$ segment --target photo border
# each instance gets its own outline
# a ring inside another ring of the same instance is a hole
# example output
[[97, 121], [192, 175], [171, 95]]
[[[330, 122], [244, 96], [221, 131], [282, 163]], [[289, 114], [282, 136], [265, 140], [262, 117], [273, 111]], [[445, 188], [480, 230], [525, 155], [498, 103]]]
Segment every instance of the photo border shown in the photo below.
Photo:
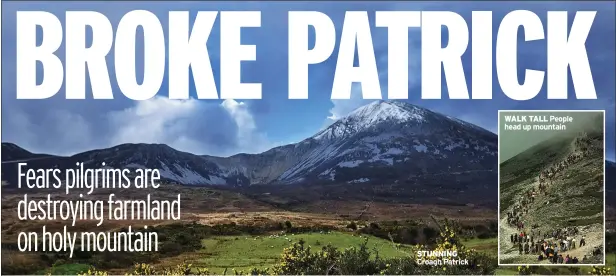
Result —
[[[498, 176], [497, 189], [497, 223], [498, 227], [497, 234], [497, 262], [498, 266], [534, 266], [541, 267], [545, 266], [554, 267], [568, 267], [573, 266], [577, 267], [596, 266], [607, 266], [606, 259], [607, 253], [605, 252], [606, 244], [606, 162], [606, 110], [499, 110], [497, 112], [497, 178]], [[603, 262], [599, 264], [537, 264], [505, 264], [501, 263], [500, 252], [501, 254], [501, 245], [500, 232], [501, 228], [500, 191], [501, 180], [500, 175], [500, 142], [501, 112], [538, 113], [560, 112], [579, 113], [586, 112], [590, 113], [594, 112], [602, 114], [603, 134], [602, 132], [603, 140], [603, 202]]]

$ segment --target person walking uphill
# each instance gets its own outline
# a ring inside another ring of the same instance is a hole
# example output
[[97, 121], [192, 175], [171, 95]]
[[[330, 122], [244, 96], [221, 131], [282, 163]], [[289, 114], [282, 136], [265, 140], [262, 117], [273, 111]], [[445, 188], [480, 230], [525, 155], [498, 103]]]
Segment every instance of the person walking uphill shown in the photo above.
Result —
[[523, 247], [522, 243], [517, 244], [519, 245], [519, 254], [522, 255], [523, 253]]

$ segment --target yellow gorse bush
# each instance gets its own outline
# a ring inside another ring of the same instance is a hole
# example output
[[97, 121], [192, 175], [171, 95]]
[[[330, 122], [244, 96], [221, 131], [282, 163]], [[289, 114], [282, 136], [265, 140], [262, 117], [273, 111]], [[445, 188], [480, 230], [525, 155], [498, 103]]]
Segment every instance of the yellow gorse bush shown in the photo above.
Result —
[[[463, 245], [458, 237], [454, 227], [450, 225], [449, 221], [445, 219], [445, 223], [441, 230], [435, 248], [431, 249], [424, 245], [416, 245], [414, 248], [415, 251], [431, 250], [436, 251], [454, 251], [458, 253], [458, 258], [463, 259], [469, 259], [473, 257], [476, 253], [474, 249], [468, 249]], [[442, 257], [436, 256], [426, 256], [421, 259], [428, 260], [436, 260]]]
[[108, 272], [99, 270], [95, 269], [97, 268], [91, 267], [88, 270], [77, 275], [82, 276], [107, 276], [108, 274]]
[[518, 269], [519, 275], [530, 275], [534, 273], [535, 271], [534, 267], [532, 267], [527, 265], [525, 266], [518, 266]]
[[609, 267], [603, 266], [593, 266], [592, 271], [588, 273], [592, 275], [614, 275], [614, 274]]
[[[194, 268], [193, 265], [185, 262], [179, 264], [174, 267], [167, 267], [160, 269], [160, 270], [149, 264], [141, 263], [135, 264], [131, 273], [124, 274], [127, 276], [154, 275], [210, 275], [209, 270], [205, 268]], [[91, 266], [87, 271], [77, 274], [80, 276], [107, 276], [109, 272], [105, 271], [99, 270]]]

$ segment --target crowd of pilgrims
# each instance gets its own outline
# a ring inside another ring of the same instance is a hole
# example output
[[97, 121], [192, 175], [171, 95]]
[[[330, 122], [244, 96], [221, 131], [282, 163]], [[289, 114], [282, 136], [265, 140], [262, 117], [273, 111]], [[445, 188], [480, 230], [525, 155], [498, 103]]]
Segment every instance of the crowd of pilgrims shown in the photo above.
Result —
[[518, 234], [511, 234], [510, 237], [511, 243], [518, 246], [519, 255], [526, 254], [537, 254], [538, 261], [548, 260], [550, 262], [556, 264], [577, 264], [579, 261], [577, 257], [572, 257], [568, 254], [566, 254], [567, 251], [575, 249], [577, 247], [583, 247], [586, 243], [584, 235], [583, 235], [578, 244], [573, 236], [580, 233], [576, 227], [572, 227], [563, 230], [559, 229], [548, 233], [541, 233], [541, 231], [535, 231], [533, 230], [529, 233], [523, 231]]
[[[563, 253], [576, 248], [576, 240], [574, 236], [579, 234], [579, 230], [575, 227], [564, 229], [559, 229], [546, 233], [542, 233], [538, 230], [531, 230], [529, 234], [526, 231], [528, 225], [525, 225], [524, 218], [529, 212], [529, 207], [540, 195], [548, 195], [550, 192], [548, 188], [552, 185], [554, 179], [558, 176], [570, 166], [589, 154], [588, 149], [592, 148], [592, 144], [586, 133], [581, 133], [579, 137], [574, 141], [575, 147], [580, 151], [575, 151], [559, 162], [541, 171], [538, 177], [538, 186], [531, 188], [518, 197], [512, 211], [507, 213], [507, 221], [509, 225], [517, 229], [518, 234], [511, 234], [510, 240], [513, 245], [517, 245], [519, 254], [538, 254], [538, 261], [548, 260], [552, 263], [565, 264], [575, 264], [579, 262], [578, 257], [572, 257], [567, 254], [563, 257]], [[581, 237], [577, 246], [581, 247], [585, 245], [585, 237]], [[531, 229], [535, 229], [539, 227], [538, 225], [532, 225]], [[544, 203], [549, 205], [549, 200]]]

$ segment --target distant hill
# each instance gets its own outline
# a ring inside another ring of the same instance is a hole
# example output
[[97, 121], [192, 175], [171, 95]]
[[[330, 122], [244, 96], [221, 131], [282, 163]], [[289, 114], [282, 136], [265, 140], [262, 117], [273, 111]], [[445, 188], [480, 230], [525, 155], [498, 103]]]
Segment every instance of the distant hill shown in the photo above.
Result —
[[11, 143], [2, 143], [1, 151], [1, 155], [2, 161], [12, 161], [25, 160], [29, 160], [37, 158], [43, 158], [52, 157], [51, 155], [43, 154], [39, 154], [33, 153], [22, 148], [15, 144]]

